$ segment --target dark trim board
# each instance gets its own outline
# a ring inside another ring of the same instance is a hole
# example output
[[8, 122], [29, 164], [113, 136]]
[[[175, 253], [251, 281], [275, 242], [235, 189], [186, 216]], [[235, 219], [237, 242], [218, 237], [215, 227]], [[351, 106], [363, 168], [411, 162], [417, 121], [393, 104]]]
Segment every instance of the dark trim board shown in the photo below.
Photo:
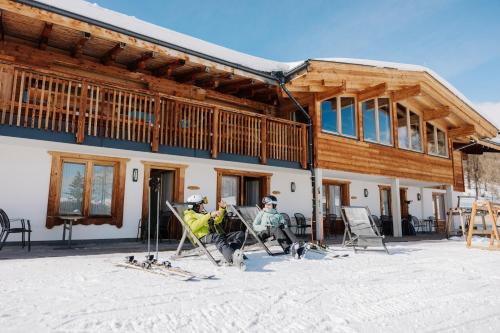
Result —
[[[73, 133], [57, 132], [48, 131], [43, 129], [18, 127], [16, 126], [0, 125], [0, 136], [6, 136], [30, 139], [53, 142], [67, 143], [76, 145], [76, 137]], [[151, 152], [151, 146], [147, 143], [143, 143], [98, 137], [85, 137], [82, 145], [110, 148], [131, 151]], [[211, 154], [209, 150], [199, 150], [161, 145], [158, 152], [153, 154], [165, 154], [206, 159], [212, 159]], [[259, 158], [250, 156], [223, 153], [219, 153], [219, 160], [251, 164], [257, 164], [261, 165]], [[281, 160], [268, 159], [268, 165], [271, 166], [298, 169], [302, 169], [300, 163]]]

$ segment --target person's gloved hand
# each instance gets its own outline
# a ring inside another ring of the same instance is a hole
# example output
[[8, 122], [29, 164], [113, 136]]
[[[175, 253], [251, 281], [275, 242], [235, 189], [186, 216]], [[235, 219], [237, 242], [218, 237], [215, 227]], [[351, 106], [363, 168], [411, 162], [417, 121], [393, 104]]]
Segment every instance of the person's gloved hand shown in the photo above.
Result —
[[227, 205], [225, 201], [221, 200], [219, 203], [219, 207], [225, 209]]

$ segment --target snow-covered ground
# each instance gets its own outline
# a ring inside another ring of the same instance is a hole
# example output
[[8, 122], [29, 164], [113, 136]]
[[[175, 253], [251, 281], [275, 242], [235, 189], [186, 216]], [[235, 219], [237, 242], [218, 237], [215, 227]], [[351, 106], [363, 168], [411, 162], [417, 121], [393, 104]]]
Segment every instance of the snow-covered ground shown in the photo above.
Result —
[[[216, 274], [217, 280], [185, 282], [136, 270], [127, 269], [115, 266], [125, 256], [121, 253], [0, 260], [0, 332], [282, 332], [500, 332], [500, 252], [465, 248], [463, 241], [453, 240], [389, 243], [390, 256], [380, 252], [362, 252], [343, 259], [320, 259], [311, 257], [301, 261], [283, 257], [269, 257], [260, 252], [250, 252], [247, 273], [230, 267], [216, 268], [200, 256], [173, 262], [193, 271]], [[172, 253], [163, 251], [162, 257], [166, 258]]]

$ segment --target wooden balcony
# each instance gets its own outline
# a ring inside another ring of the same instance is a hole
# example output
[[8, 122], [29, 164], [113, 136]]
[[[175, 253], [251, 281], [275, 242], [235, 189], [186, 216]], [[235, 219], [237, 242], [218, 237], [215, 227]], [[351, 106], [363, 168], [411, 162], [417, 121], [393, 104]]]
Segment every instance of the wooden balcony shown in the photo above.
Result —
[[197, 101], [156, 93], [118, 88], [114, 86], [82, 79], [51, 75], [22, 68], [15, 68], [12, 73], [2, 72], [3, 88], [1, 104], [0, 124], [4, 126], [14, 126], [56, 132], [71, 133], [75, 135], [77, 143], [84, 143], [85, 137], [96, 137], [150, 144], [153, 152], [158, 152], [162, 146], [209, 151], [213, 158], [218, 158], [219, 154], [233, 154], [254, 157], [266, 165], [268, 159], [273, 159], [300, 163], [303, 168], [307, 168], [307, 134], [306, 125], [282, 119]]

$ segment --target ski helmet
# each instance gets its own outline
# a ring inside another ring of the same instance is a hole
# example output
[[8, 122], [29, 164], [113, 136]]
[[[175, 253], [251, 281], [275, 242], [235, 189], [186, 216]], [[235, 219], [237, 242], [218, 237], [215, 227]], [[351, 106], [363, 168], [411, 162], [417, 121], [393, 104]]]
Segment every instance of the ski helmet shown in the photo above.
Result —
[[264, 205], [268, 204], [272, 204], [275, 209], [278, 202], [277, 198], [273, 195], [267, 195], [269, 196], [265, 196], [262, 200], [262, 202]]
[[188, 206], [188, 208], [198, 210], [194, 208], [200, 207], [199, 206], [199, 205], [208, 203], [208, 202], [207, 198], [199, 194], [193, 194], [195, 195], [191, 195], [187, 200]]

